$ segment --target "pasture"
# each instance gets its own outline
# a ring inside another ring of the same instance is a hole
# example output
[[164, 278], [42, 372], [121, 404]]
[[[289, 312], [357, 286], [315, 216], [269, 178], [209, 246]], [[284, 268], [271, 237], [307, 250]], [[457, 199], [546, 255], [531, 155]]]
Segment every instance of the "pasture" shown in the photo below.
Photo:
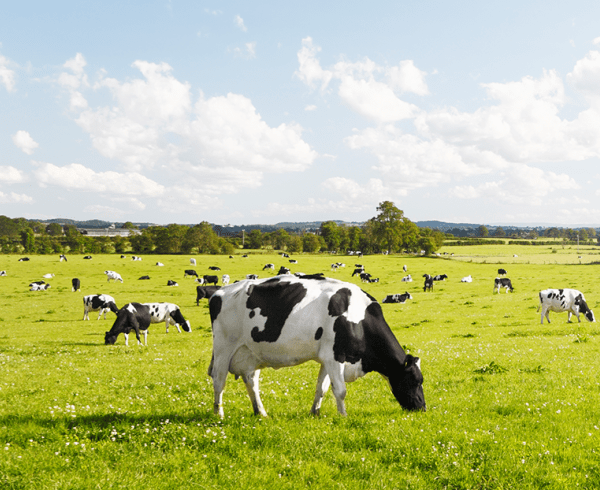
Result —
[[[31, 256], [30, 262], [17, 262], [18, 256], [0, 256], [0, 270], [8, 271], [0, 283], [0, 487], [9, 489], [124, 488], [286, 488], [529, 489], [600, 488], [600, 327], [595, 323], [567, 323], [567, 314], [550, 313], [551, 324], [540, 325], [537, 293], [544, 288], [581, 289], [596, 315], [600, 315], [599, 267], [595, 248], [568, 249], [556, 246], [557, 251], [529, 246], [449, 247], [440, 250], [454, 256], [427, 258], [400, 255], [353, 257], [337, 255], [295, 255], [298, 265], [276, 255], [196, 256], [197, 266], [190, 265], [188, 256], [144, 256], [141, 262], [113, 255], [95, 255], [91, 261], [75, 255], [60, 263], [57, 256]], [[256, 272], [261, 278], [275, 274], [261, 269], [268, 262], [306, 273], [324, 272], [328, 276], [360, 284], [358, 276], [350, 277], [357, 262], [381, 282], [360, 286], [380, 301], [388, 294], [410, 292], [413, 298], [405, 304], [382, 304], [387, 322], [406, 351], [421, 358], [427, 412], [403, 412], [382, 377], [372, 373], [348, 385], [346, 418], [338, 416], [332, 393], [325, 395], [320, 417], [309, 416], [318, 369], [317, 363], [261, 373], [261, 391], [268, 418], [255, 417], [242, 381], [229, 376], [224, 395], [225, 419], [213, 415], [212, 381], [206, 374], [211, 355], [210, 321], [206, 299], [196, 306], [195, 282], [183, 272], [194, 268], [200, 276], [214, 273], [207, 268], [216, 265], [234, 281]], [[164, 323], [150, 326], [147, 347], [138, 346], [133, 335], [127, 348], [121, 335], [114, 346], [104, 346], [104, 334], [112, 325], [116, 315], [83, 321], [83, 295], [109, 293], [120, 307], [129, 302], [169, 301], [178, 304], [192, 328], [192, 333], [165, 332]], [[492, 293], [498, 267], [506, 268], [516, 291]], [[423, 292], [423, 273], [449, 275], [447, 281], [435, 283], [433, 292]], [[48, 291], [29, 292], [29, 283], [53, 272]], [[104, 270], [114, 270], [122, 275], [124, 283], [107, 282]], [[71, 292], [72, 277], [81, 279], [81, 292]], [[414, 281], [402, 283], [404, 263]], [[347, 266], [332, 273], [330, 263], [341, 261]], [[179, 287], [167, 287], [168, 278], [179, 282]], [[473, 283], [459, 282], [466, 275], [472, 275]]]

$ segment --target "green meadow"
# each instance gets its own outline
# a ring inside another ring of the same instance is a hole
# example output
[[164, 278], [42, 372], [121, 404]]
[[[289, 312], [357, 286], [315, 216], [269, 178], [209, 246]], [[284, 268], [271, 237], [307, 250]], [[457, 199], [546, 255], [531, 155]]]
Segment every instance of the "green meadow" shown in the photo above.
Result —
[[[277, 254], [252, 254], [248, 257], [196, 256], [197, 266], [190, 266], [189, 256], [144, 256], [140, 263], [114, 255], [95, 255], [92, 261], [73, 255], [61, 263], [57, 256], [31, 256], [30, 262], [18, 262], [18, 256], [0, 255], [0, 269], [8, 272], [0, 284], [0, 489], [200, 488], [479, 489], [600, 489], [600, 330], [596, 323], [567, 323], [567, 314], [550, 313], [552, 324], [540, 324], [537, 293], [544, 288], [577, 288], [584, 293], [590, 307], [600, 315], [599, 248], [552, 246], [448, 246], [440, 250], [440, 257], [386, 256], [296, 255], [292, 272], [318, 273], [360, 284], [359, 276], [350, 277], [357, 262], [381, 282], [360, 286], [380, 301], [388, 294], [410, 292], [413, 298], [405, 304], [382, 305], [386, 319], [405, 350], [421, 358], [427, 412], [403, 412], [382, 377], [372, 373], [347, 386], [347, 417], [338, 416], [332, 393], [326, 394], [319, 418], [309, 415], [318, 369], [317, 363], [261, 373], [261, 391], [268, 418], [255, 417], [243, 383], [230, 375], [224, 392], [224, 420], [213, 415], [212, 381], [206, 374], [211, 355], [210, 321], [206, 299], [196, 306], [194, 279], [182, 277], [185, 269], [194, 268], [202, 276], [214, 264], [236, 281], [251, 272], [267, 278], [275, 273], [261, 270], [265, 263], [290, 266]], [[128, 302], [167, 301], [177, 303], [192, 326], [192, 333], [165, 332], [164, 323], [149, 329], [148, 346], [137, 346], [133, 335], [127, 348], [121, 335], [114, 346], [104, 346], [104, 332], [111, 328], [115, 315], [83, 321], [83, 295], [104, 293], [114, 296], [119, 307]], [[498, 267], [506, 268], [515, 289], [514, 293], [492, 292]], [[423, 273], [449, 275], [447, 281], [435, 283], [434, 292], [423, 292]], [[29, 283], [53, 272], [48, 291], [29, 292]], [[113, 270], [121, 274], [125, 283], [108, 283], [104, 271]], [[71, 292], [72, 277], [81, 279], [82, 291]], [[414, 282], [401, 283], [405, 263]], [[347, 266], [333, 273], [329, 264], [340, 261]], [[168, 278], [179, 282], [179, 287], [167, 287]], [[459, 282], [467, 274], [473, 276], [473, 283]], [[147, 273], [151, 280], [137, 280]]]

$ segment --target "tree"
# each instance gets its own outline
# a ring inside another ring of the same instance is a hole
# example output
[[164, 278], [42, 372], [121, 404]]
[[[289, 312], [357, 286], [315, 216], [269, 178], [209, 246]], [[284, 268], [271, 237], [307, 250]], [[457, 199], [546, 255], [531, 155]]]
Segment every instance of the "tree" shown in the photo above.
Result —
[[320, 229], [320, 234], [323, 238], [329, 251], [335, 251], [339, 250], [340, 246], [340, 241], [341, 235], [339, 227], [334, 221], [326, 221], [321, 224]]
[[248, 235], [245, 242], [245, 248], [252, 249], [260, 249], [262, 246], [262, 233], [260, 229], [252, 229]]
[[477, 230], [477, 236], [481, 237], [483, 238], [488, 236], [489, 235], [489, 231], [487, 227], [484, 225], [480, 225]]
[[301, 253], [303, 250], [303, 243], [301, 237], [297, 235], [291, 235], [288, 242], [288, 251], [292, 253]]
[[219, 253], [220, 247], [218, 237], [211, 225], [208, 222], [204, 221], [188, 229], [183, 239], [181, 248], [184, 253], [189, 253], [195, 250], [199, 253]]
[[503, 228], [499, 226], [498, 226], [494, 232], [494, 236], [499, 238], [507, 236]]
[[302, 237], [302, 246], [304, 251], [312, 253], [319, 251], [321, 247], [321, 244], [318, 236], [312, 233], [305, 233]]
[[49, 224], [46, 228], [46, 233], [51, 236], [62, 236], [63, 234], [63, 230], [61, 225], [57, 223], [54, 222]]
[[373, 233], [378, 245], [381, 250], [387, 249], [389, 253], [398, 249], [402, 233], [401, 230], [403, 223], [404, 214], [402, 210], [398, 209], [391, 201], [382, 201], [376, 209], [379, 213], [376, 217], [372, 218], [373, 226]]
[[20, 234], [21, 238], [21, 243], [24, 248], [24, 251], [28, 253], [34, 252], [35, 248], [35, 237], [33, 229], [29, 228], [24, 229]]

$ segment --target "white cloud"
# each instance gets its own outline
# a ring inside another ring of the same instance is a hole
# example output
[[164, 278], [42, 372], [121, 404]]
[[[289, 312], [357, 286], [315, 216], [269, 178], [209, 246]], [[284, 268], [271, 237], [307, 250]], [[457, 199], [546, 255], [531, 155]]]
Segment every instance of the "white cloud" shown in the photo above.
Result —
[[34, 150], [39, 147], [38, 143], [34, 141], [30, 134], [26, 131], [22, 130], [18, 130], [12, 137], [12, 140], [15, 145], [25, 153], [29, 155], [33, 154]]
[[58, 78], [57, 82], [70, 93], [70, 105], [72, 110], [81, 110], [87, 108], [87, 102], [80, 90], [81, 89], [89, 87], [89, 82], [85, 71], [86, 61], [81, 53], [77, 53], [75, 57], [66, 61], [62, 67], [69, 69], [69, 72], [61, 72]]
[[299, 69], [294, 73], [298, 78], [312, 88], [320, 84], [321, 91], [326, 89], [333, 76], [332, 72], [321, 68], [320, 63], [316, 58], [316, 54], [322, 49], [313, 45], [311, 37], [302, 39], [302, 47], [297, 54], [299, 65]]
[[309, 105], [307, 105], [304, 110], [307, 111], [313, 111], [317, 110], [317, 106], [313, 104]]
[[4, 85], [4, 86], [8, 92], [14, 91], [15, 83], [15, 72], [8, 67], [10, 61], [5, 57], [0, 54], [0, 84]]
[[0, 166], [0, 182], [7, 184], [21, 183], [27, 181], [24, 173], [16, 168], [11, 166]]
[[50, 185], [68, 189], [89, 192], [108, 194], [115, 197], [126, 196], [143, 196], [156, 197], [162, 195], [165, 187], [140, 174], [132, 172], [122, 173], [111, 171], [97, 172], [80, 164], [75, 163], [60, 167], [47, 163], [39, 162], [33, 175], [42, 187]]
[[234, 19], [234, 22], [238, 28], [244, 32], [248, 31], [247, 30], [246, 25], [245, 27], [244, 20], [238, 15], [236, 15]]
[[251, 59], [256, 57], [256, 42], [246, 42], [243, 48], [236, 47], [233, 51], [236, 56], [243, 57], [247, 59]]
[[33, 198], [24, 194], [18, 194], [13, 192], [9, 193], [4, 193], [0, 191], [0, 203], [6, 204], [13, 203], [20, 203], [29, 204], [34, 202]]

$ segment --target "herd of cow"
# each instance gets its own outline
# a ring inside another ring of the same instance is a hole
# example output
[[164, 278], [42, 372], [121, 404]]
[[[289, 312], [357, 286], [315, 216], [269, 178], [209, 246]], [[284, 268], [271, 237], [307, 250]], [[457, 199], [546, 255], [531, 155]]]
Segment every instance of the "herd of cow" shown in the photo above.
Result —
[[[195, 277], [198, 282], [196, 304], [202, 299], [208, 298], [213, 340], [213, 351], [208, 373], [214, 380], [214, 412], [223, 418], [222, 396], [227, 376], [230, 372], [244, 380], [255, 414], [267, 415], [259, 394], [259, 372], [266, 367], [277, 368], [296, 365], [312, 360], [321, 364], [311, 413], [319, 414], [323, 396], [331, 385], [339, 413], [345, 415], [346, 384], [374, 370], [386, 378], [398, 403], [407, 410], [426, 410], [422, 385], [423, 381], [419, 358], [405, 352], [384, 319], [382, 308], [376, 299], [354, 284], [326, 277], [322, 274], [291, 274], [289, 268], [281, 267], [275, 276], [259, 279], [257, 274], [247, 274], [246, 278], [229, 285], [230, 277], [226, 273], [221, 277], [224, 288], [217, 285], [219, 276], [205, 274], [201, 279], [194, 269], [185, 270], [184, 277]], [[190, 322], [185, 319], [179, 307], [172, 303], [129, 303], [118, 309], [113, 296], [101, 294], [84, 296], [84, 320], [89, 320], [89, 312], [98, 311], [98, 320], [110, 310], [118, 316], [111, 329], [105, 333], [105, 344], [113, 344], [122, 332], [127, 346], [129, 333], [133, 330], [140, 345], [143, 332], [145, 345], [150, 324], [165, 322], [167, 334], [170, 325], [175, 325], [179, 331], [191, 332]], [[545, 317], [550, 323], [549, 312], [568, 312], [568, 322], [574, 313], [580, 322], [580, 313], [589, 321], [596, 321], [581, 292], [573, 289], [549, 289], [539, 292], [539, 307], [542, 324]], [[424, 274], [424, 292], [432, 291], [434, 282], [446, 280], [449, 276]], [[413, 296], [407, 293], [386, 295], [381, 303], [404, 303]], [[507, 293], [514, 290], [510, 279], [498, 276], [494, 282], [494, 292], [504, 286]], [[351, 276], [359, 274], [362, 282], [377, 282], [359, 263]], [[109, 280], [124, 282], [120, 275], [113, 271], [104, 271]], [[80, 281], [73, 278], [73, 292], [80, 289]], [[346, 266], [342, 263], [332, 264], [332, 272]], [[262, 270], [275, 270], [274, 264], [266, 264]], [[408, 274], [401, 281], [411, 283], [412, 277]], [[45, 285], [44, 281], [36, 281], [31, 287]], [[472, 282], [472, 276], [467, 276], [460, 282]], [[497, 274], [504, 276], [507, 270], [499, 269]], [[211, 271], [221, 271], [217, 266], [210, 266]]]

